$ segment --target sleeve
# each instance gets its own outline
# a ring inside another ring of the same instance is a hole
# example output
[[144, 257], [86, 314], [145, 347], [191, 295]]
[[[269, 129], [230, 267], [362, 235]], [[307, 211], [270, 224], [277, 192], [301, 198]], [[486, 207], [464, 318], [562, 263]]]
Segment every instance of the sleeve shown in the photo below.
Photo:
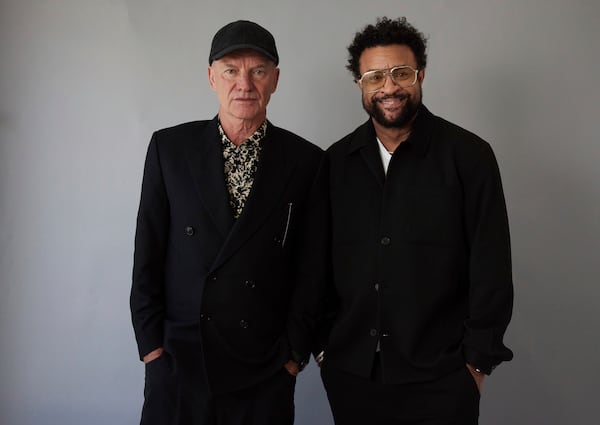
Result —
[[156, 132], [150, 141], [145, 164], [135, 238], [134, 260], [130, 304], [133, 326], [137, 342], [140, 359], [146, 354], [163, 345], [163, 328], [165, 313], [164, 277], [165, 273], [165, 256], [169, 223], [169, 206], [162, 173], [157, 143]]
[[287, 333], [293, 359], [302, 365], [307, 363], [313, 347], [317, 322], [323, 308], [324, 292], [330, 263], [329, 258], [329, 224], [327, 176], [323, 161], [322, 160], [310, 191], [298, 234], [299, 238], [294, 255], [295, 259], [295, 273], [296, 283], [288, 316]]
[[512, 315], [513, 293], [509, 228], [504, 196], [497, 161], [489, 144], [483, 142], [474, 161], [468, 172], [462, 176], [465, 200], [465, 224], [469, 249], [469, 316], [465, 322], [466, 329], [463, 344], [466, 362], [488, 374], [501, 362], [511, 360], [513, 355], [511, 350], [504, 345], [503, 337]]

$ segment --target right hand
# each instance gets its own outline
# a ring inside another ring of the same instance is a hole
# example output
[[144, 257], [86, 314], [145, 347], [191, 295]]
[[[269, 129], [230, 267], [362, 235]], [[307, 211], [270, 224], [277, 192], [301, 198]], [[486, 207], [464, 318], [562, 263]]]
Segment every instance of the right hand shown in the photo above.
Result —
[[162, 347], [161, 347], [154, 350], [147, 354], [143, 357], [143, 362], [146, 364], [160, 357], [164, 351]]

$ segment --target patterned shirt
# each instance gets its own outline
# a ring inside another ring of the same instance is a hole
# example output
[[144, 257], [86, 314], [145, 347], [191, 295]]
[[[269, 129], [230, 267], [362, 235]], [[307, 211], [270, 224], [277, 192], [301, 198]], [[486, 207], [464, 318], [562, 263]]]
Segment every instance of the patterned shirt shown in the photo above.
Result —
[[226, 135], [220, 123], [218, 127], [221, 137], [223, 153], [225, 178], [233, 214], [236, 219], [240, 216], [252, 187], [258, 164], [261, 147], [259, 143], [266, 135], [267, 122], [266, 119], [251, 137], [245, 140], [238, 146], [232, 143]]

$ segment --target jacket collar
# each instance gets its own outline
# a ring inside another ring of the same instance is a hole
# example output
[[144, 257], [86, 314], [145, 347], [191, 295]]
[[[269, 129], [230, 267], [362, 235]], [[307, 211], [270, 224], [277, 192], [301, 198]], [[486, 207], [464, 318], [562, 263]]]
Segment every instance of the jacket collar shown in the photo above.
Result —
[[[414, 152], [422, 156], [427, 152], [434, 129], [435, 116], [422, 104], [419, 108], [410, 136], [404, 143], [409, 144]], [[356, 129], [351, 138], [347, 153], [350, 154], [358, 150], [363, 149], [370, 145], [376, 145], [376, 135], [374, 126], [371, 118]]]

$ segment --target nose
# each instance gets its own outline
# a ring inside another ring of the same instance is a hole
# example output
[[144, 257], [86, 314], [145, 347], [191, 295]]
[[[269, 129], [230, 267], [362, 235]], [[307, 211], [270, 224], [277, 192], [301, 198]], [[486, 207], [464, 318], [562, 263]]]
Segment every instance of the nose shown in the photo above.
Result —
[[245, 91], [249, 91], [252, 89], [253, 85], [252, 79], [251, 79], [250, 75], [245, 74], [241, 74], [237, 80], [237, 84], [238, 88]]
[[388, 92], [392, 91], [395, 91], [402, 88], [394, 81], [394, 80], [389, 72], [388, 72], [385, 77], [384, 84], [382, 88], [379, 90]]

